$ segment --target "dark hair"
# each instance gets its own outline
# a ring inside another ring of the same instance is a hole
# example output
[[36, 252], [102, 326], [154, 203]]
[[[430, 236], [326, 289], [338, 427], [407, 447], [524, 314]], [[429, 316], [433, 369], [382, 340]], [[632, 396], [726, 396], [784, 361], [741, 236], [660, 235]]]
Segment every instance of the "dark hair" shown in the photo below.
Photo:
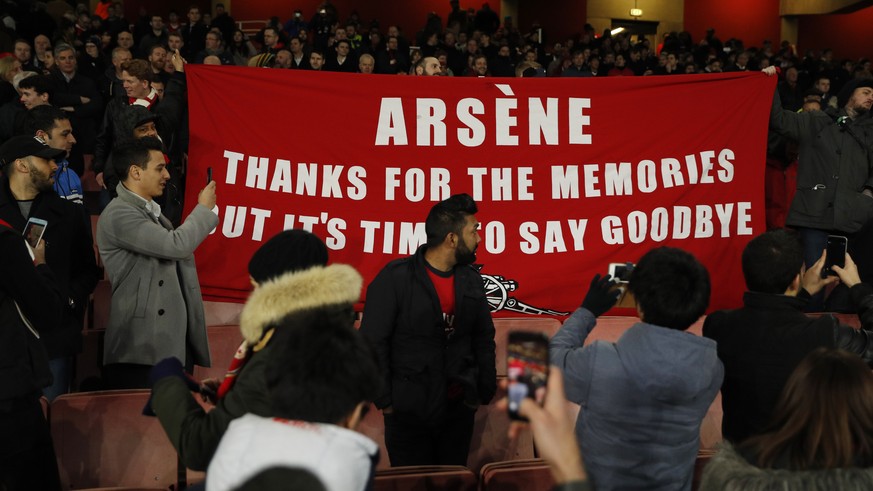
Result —
[[265, 282], [289, 272], [305, 270], [315, 266], [325, 266], [328, 261], [328, 251], [326, 246], [320, 238], [308, 231], [296, 229], [282, 231], [272, 237], [255, 252], [248, 264], [248, 272], [254, 280], [259, 283]]
[[54, 92], [53, 87], [54, 87], [53, 83], [49, 77], [44, 75], [35, 75], [22, 79], [19, 83], [19, 89], [33, 89], [38, 94], [49, 94], [49, 101], [51, 101]]
[[703, 315], [709, 303], [710, 293], [710, 282], [707, 270], [693, 255], [680, 249], [667, 247], [660, 247], [647, 252], [639, 261], [631, 274], [629, 286], [641, 311], [644, 322], [663, 327], [684, 330], [689, 327]]
[[774, 409], [771, 425], [765, 433], [750, 439], [745, 445], [757, 455], [757, 465], [765, 469], [786, 458], [792, 470], [870, 467], [873, 462], [873, 373], [858, 355], [838, 349], [821, 347], [809, 353], [800, 363], [789, 378]]
[[801, 270], [803, 263], [802, 247], [799, 238], [795, 232], [785, 229], [779, 229], [766, 232], [752, 239], [746, 246], [742, 254], [742, 267], [747, 289], [755, 292], [777, 294], [783, 294]]
[[22, 125], [22, 134], [32, 136], [39, 130], [49, 133], [57, 126], [56, 120], [68, 120], [70, 115], [60, 109], [50, 105], [41, 105], [25, 112]]
[[347, 39], [341, 39], [336, 42], [336, 44], [337, 48], [340, 44], [344, 43], [349, 47], [347, 48], [351, 49], [351, 42]]
[[443, 243], [446, 237], [450, 233], [460, 234], [466, 222], [466, 216], [477, 214], [478, 210], [476, 203], [469, 194], [457, 194], [433, 206], [426, 219], [425, 226], [428, 247], [436, 247]]
[[[164, 49], [165, 52], [169, 53], [169, 50], [167, 46], [162, 43], [156, 43], [151, 46], [148, 51], [148, 57], [152, 56], [155, 50], [159, 48]], [[132, 72], [131, 75], [133, 75]]]
[[146, 169], [148, 164], [150, 151], [156, 151], [163, 152], [161, 143], [157, 138], [151, 137], [146, 137], [139, 139], [130, 139], [115, 147], [111, 154], [112, 165], [119, 180], [123, 182], [127, 180], [130, 167], [134, 165]]
[[378, 393], [380, 386], [378, 363], [375, 353], [363, 336], [353, 327], [354, 313], [351, 305], [332, 305], [295, 312], [278, 322], [270, 344], [274, 346], [266, 368], [266, 379], [272, 402], [274, 416], [310, 422], [336, 424], [353, 412], [359, 403], [372, 400]]
[[121, 68], [122, 71], [127, 71], [129, 75], [130, 75], [141, 81], [146, 81], [151, 82], [153, 78], [153, 73], [151, 69], [151, 66], [148, 61], [141, 59], [133, 59], [122, 63]]

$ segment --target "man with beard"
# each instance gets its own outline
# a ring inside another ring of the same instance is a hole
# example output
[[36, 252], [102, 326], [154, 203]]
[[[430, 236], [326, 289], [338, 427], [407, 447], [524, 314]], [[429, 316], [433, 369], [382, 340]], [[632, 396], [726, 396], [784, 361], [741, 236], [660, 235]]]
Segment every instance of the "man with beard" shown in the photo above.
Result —
[[[829, 233], [848, 236], [848, 253], [855, 259], [862, 281], [869, 283], [873, 280], [873, 258], [869, 252], [873, 237], [873, 178], [870, 171], [873, 166], [873, 119], [870, 112], [873, 101], [873, 79], [857, 79], [845, 84], [838, 96], [838, 110], [793, 112], [782, 108], [780, 91], [776, 90], [770, 116], [770, 130], [777, 134], [797, 141], [799, 158], [796, 193], [790, 207], [786, 224], [800, 233], [805, 266], [810, 269], [825, 250]], [[813, 298], [808, 307], [810, 311], [819, 311], [826, 307], [832, 311], [841, 311], [849, 307], [848, 292], [843, 284], [831, 293], [827, 307], [822, 302], [823, 292]], [[777, 72], [773, 66], [762, 70], [770, 76]]]
[[430, 211], [425, 223], [427, 241], [413, 256], [393, 261], [382, 270], [368, 287], [361, 332], [372, 341], [378, 355], [383, 378], [382, 392], [374, 401], [384, 414], [386, 445], [392, 466], [443, 464], [447, 465], [466, 465], [473, 430], [474, 414], [480, 404], [488, 404], [496, 390], [494, 328], [480, 275], [473, 265], [479, 240], [476, 202], [468, 194], [459, 194], [437, 204]]
[[46, 261], [52, 269], [60, 291], [64, 296], [66, 306], [60, 323], [49, 330], [41, 333], [41, 339], [46, 349], [53, 378], [53, 384], [43, 389], [43, 394], [50, 400], [70, 391], [73, 372], [73, 359], [82, 349], [82, 329], [87, 302], [101, 275], [95, 259], [89, 218], [81, 200], [81, 185], [77, 176], [66, 167], [66, 157], [76, 142], [69, 120], [63, 111], [50, 105], [41, 105], [28, 111], [24, 123], [24, 135], [37, 142], [43, 142], [55, 152], [54, 158], [44, 167], [36, 159], [26, 165], [10, 166], [4, 179], [0, 179], [0, 218], [17, 230], [24, 230], [29, 218], [41, 218], [49, 223], [42, 238], [52, 246], [46, 250]]

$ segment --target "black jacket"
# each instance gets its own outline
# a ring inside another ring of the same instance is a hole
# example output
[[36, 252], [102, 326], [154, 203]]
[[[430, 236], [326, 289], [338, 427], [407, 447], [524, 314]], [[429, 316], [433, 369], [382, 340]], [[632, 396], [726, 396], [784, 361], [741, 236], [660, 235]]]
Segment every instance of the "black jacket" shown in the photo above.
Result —
[[[98, 125], [104, 109], [104, 101], [94, 81], [86, 76], [77, 73], [68, 82], [60, 71], [54, 70], [51, 76], [54, 83], [54, 92], [51, 97], [52, 104], [56, 107], [72, 107], [73, 111], [69, 113], [72, 127], [77, 140], [79, 149], [86, 154], [94, 152], [94, 141], [96, 137]], [[85, 103], [81, 101], [82, 96], [88, 98], [89, 102]]]
[[[45, 350], [38, 337], [59, 324], [62, 308], [62, 296], [54, 289], [54, 280], [48, 265], [34, 267], [24, 241], [19, 231], [0, 223], [0, 255], [3, 259], [0, 263], [0, 361], [0, 407], [10, 400], [38, 394], [41, 389], [50, 384], [52, 379]], [[24, 317], [30, 325], [25, 324]]]
[[23, 231], [30, 217], [41, 218], [48, 222], [43, 238], [49, 245], [46, 250], [46, 262], [51, 268], [57, 283], [57, 287], [64, 300], [63, 319], [49, 331], [41, 335], [50, 359], [73, 355], [81, 351], [83, 322], [88, 299], [100, 277], [100, 272], [96, 262], [91, 232], [90, 220], [83, 206], [59, 197], [52, 189], [39, 194], [33, 202], [29, 217], [23, 216], [10, 191], [7, 177], [0, 177], [0, 218], [17, 231]]
[[455, 303], [454, 333], [447, 338], [439, 298], [426, 270], [424, 255], [424, 245], [413, 256], [390, 262], [368, 286], [361, 332], [374, 343], [383, 372], [383, 392], [374, 402], [380, 409], [391, 405], [396, 412], [412, 413], [425, 421], [435, 422], [445, 411], [448, 383], [459, 383], [464, 389], [464, 402], [470, 405], [488, 404], [496, 392], [495, 346], [495, 332], [484, 290], [481, 276], [471, 267], [456, 267], [454, 271]]
[[799, 161], [797, 181], [797, 191], [791, 205], [787, 221], [790, 226], [839, 231], [849, 233], [856, 232], [873, 219], [873, 199], [862, 194], [864, 187], [873, 187], [873, 117], [868, 113], [853, 120], [844, 119], [840, 124], [838, 118], [847, 116], [844, 108], [836, 112], [816, 111], [798, 113], [782, 109], [779, 94], [777, 90], [771, 107], [770, 130], [799, 142]]
[[[125, 117], [125, 108], [130, 105], [127, 95], [123, 97], [113, 98], [106, 107], [99, 133], [96, 138], [94, 168], [96, 173], [103, 172], [106, 188], [112, 195], [118, 182], [114, 171], [108, 163], [110, 154], [118, 142], [133, 136], [134, 122]], [[149, 109], [152, 113], [160, 115], [155, 124], [167, 154], [173, 155], [178, 133], [182, 125], [186, 80], [183, 73], [176, 72], [170, 78], [165, 91], [164, 99], [155, 101]]]
[[744, 295], [744, 307], [734, 310], [714, 312], [706, 318], [703, 328], [703, 335], [717, 342], [718, 355], [726, 368], [722, 389], [723, 422], [722, 431], [724, 438], [736, 443], [764, 429], [768, 423], [773, 409], [788, 378], [800, 361], [810, 352], [819, 347], [836, 347], [858, 354], [869, 364], [873, 364], [873, 287], [862, 283], [851, 288], [850, 293], [857, 307], [862, 325], [861, 331], [840, 324], [834, 316], [809, 317], [802, 312], [809, 298], [804, 290], [798, 297], [750, 292]]

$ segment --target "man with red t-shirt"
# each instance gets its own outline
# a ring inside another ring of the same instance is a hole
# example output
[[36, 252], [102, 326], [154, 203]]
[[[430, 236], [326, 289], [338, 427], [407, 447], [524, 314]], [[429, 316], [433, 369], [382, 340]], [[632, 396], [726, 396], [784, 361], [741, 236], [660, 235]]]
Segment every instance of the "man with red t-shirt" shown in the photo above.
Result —
[[494, 328], [480, 275], [472, 266], [479, 240], [476, 202], [469, 195], [461, 193], [437, 204], [431, 210], [425, 222], [427, 241], [413, 256], [390, 262], [368, 286], [361, 332], [373, 342], [380, 360], [383, 379], [382, 393], [374, 402], [383, 412], [385, 423], [385, 440], [392, 466], [437, 464], [466, 465], [476, 410], [480, 404], [488, 404], [496, 390]]

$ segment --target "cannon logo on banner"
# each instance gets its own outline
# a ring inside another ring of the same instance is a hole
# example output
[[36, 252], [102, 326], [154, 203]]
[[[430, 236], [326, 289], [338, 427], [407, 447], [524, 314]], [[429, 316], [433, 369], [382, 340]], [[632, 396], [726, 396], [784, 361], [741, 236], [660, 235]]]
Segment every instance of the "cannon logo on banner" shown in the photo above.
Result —
[[414, 253], [426, 240], [424, 220], [432, 204], [458, 193], [470, 193], [478, 202], [481, 240], [476, 258], [493, 312], [563, 315], [576, 309], [594, 273], [606, 274], [609, 262], [634, 262], [652, 247], [669, 246], [689, 250], [708, 267], [714, 287], [710, 310], [738, 304], [744, 288], [740, 265], [741, 250], [753, 235], [763, 231], [763, 175], [768, 117], [775, 81], [758, 73], [573, 79], [509, 79], [379, 76], [228, 67], [191, 66], [188, 71], [191, 133], [186, 202], [190, 209], [209, 166], [218, 184], [220, 225], [195, 253], [205, 296], [241, 301], [250, 289], [245, 265], [262, 242], [285, 228], [305, 228], [320, 236], [330, 249], [331, 261], [352, 264], [370, 281], [388, 261]]

